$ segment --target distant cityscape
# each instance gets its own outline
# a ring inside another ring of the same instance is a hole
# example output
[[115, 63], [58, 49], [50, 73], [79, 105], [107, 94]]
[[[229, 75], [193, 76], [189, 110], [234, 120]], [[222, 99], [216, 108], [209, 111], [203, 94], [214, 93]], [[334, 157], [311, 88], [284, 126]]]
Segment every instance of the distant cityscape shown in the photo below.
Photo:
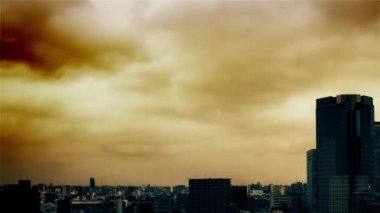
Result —
[[188, 185], [164, 186], [153, 186], [149, 185], [139, 186], [97, 186], [95, 177], [89, 177], [89, 184], [85, 186], [71, 185], [55, 185], [51, 183], [32, 184], [32, 180], [19, 180], [18, 184], [10, 184], [2, 185], [0, 189], [0, 212], [32, 212], [83, 213], [91, 212], [118, 213], [270, 213], [304, 213], [308, 212], [331, 213], [380, 213], [380, 122], [375, 122], [373, 101], [372, 97], [350, 94], [316, 99], [316, 149], [305, 150], [305, 158], [307, 162], [307, 183], [295, 182], [289, 185], [285, 185], [252, 183], [247, 185], [231, 185], [231, 178], [197, 178], [188, 180]]

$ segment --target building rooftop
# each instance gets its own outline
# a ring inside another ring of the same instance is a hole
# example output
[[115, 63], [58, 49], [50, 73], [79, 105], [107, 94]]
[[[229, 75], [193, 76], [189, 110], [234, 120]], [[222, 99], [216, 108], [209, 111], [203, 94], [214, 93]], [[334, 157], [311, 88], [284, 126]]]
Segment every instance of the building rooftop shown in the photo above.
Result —
[[334, 97], [330, 96], [321, 98], [319, 98], [316, 100], [317, 106], [325, 105], [329, 105], [334, 104], [345, 102], [354, 102], [359, 103], [372, 105], [373, 104], [373, 100], [372, 97], [367, 96], [358, 94], [341, 94]]

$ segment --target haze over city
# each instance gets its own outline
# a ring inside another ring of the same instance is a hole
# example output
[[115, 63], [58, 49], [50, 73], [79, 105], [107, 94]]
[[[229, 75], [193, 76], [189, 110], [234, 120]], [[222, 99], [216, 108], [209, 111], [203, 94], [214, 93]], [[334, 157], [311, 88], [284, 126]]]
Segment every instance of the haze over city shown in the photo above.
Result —
[[164, 185], [185, 184], [189, 178], [206, 177], [230, 177], [235, 185], [254, 182], [287, 184], [298, 180], [306, 182], [306, 151], [315, 147], [315, 98], [351, 93], [374, 97], [375, 120], [380, 120], [380, 1], [167, 1], [22, 1], [1, 1], [1, 74], [0, 95], [1, 183], [12, 183], [19, 179], [30, 179], [34, 182], [52, 182], [62, 184], [88, 184], [88, 177], [96, 177], [98, 184], [143, 184]]

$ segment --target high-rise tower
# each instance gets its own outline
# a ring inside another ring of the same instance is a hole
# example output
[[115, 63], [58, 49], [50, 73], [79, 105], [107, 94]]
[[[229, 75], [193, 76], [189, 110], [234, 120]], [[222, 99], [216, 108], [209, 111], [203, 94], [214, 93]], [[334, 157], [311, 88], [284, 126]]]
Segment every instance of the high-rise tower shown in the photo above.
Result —
[[92, 177], [90, 179], [90, 189], [92, 189], [92, 191], [95, 187], [95, 179], [96, 178]]
[[317, 208], [319, 212], [329, 213], [334, 212], [353, 212], [354, 206], [355, 194], [359, 192], [367, 191], [374, 186], [374, 108], [372, 98], [367, 96], [353, 95], [339, 95], [336, 97], [328, 97], [317, 99], [316, 104], [316, 131], [317, 149], [316, 153], [317, 161]]
[[375, 167], [375, 186], [374, 186], [376, 191], [379, 192], [380, 192], [380, 122], [375, 122], [375, 149], [374, 147], [375, 155], [375, 161], [374, 159]]
[[317, 180], [317, 163], [316, 165], [317, 160], [316, 155], [316, 149], [312, 149], [307, 152], [307, 206], [310, 210], [314, 210], [316, 209], [317, 197], [317, 192], [316, 188]]

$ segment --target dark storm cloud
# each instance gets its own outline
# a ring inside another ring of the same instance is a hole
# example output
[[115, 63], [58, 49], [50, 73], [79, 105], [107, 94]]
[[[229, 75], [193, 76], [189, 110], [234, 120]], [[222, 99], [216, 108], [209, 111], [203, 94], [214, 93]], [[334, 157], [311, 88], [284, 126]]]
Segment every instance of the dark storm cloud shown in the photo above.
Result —
[[324, 24], [333, 24], [334, 27], [341, 28], [341, 27], [353, 30], [356, 30], [362, 28], [367, 28], [374, 24], [379, 23], [380, 19], [380, 1], [368, 0], [363, 1], [317, 1], [313, 2], [313, 3], [319, 11], [325, 20]]
[[[42, 74], [53, 74], [63, 67], [93, 67], [102, 70], [109, 70], [114, 67], [112, 58], [121, 58], [126, 62], [136, 58], [139, 54], [137, 49], [137, 45], [127, 37], [122, 41], [116, 41], [111, 38], [103, 37], [109, 33], [100, 29], [93, 32], [88, 32], [88, 29], [92, 28], [95, 23], [87, 16], [82, 16], [76, 17], [82, 20], [72, 20], [73, 13], [79, 14], [81, 10], [91, 13], [91, 4], [83, 1], [3, 1], [1, 11], [1, 59], [4, 66], [9, 64], [20, 63], [28, 65], [32, 70]], [[82, 23], [79, 26], [75, 22]]]
[[[248, 184], [251, 180], [286, 183], [305, 177], [305, 151], [315, 145], [315, 98], [347, 92], [361, 93], [375, 97], [379, 87], [379, 34], [373, 2], [355, 3], [325, 3], [302, 1], [276, 1], [178, 2], [153, 1], [135, 6], [129, 1], [95, 1], [88, 5], [69, 4], [65, 9], [58, 9], [62, 3], [40, 6], [25, 3], [7, 4], [2, 10], [3, 22], [7, 32], [1, 38], [1, 45], [6, 47], [2, 64], [7, 76], [1, 79], [1, 129], [2, 151], [6, 153], [2, 159], [4, 177], [14, 181], [19, 171], [40, 179], [56, 172], [47, 163], [54, 160], [62, 170], [54, 179], [64, 183], [71, 178], [77, 182], [90, 175], [103, 176], [108, 184], [151, 183], [171, 184], [185, 181], [189, 177], [197, 175], [212, 176], [229, 176]], [[63, 70], [67, 75], [53, 81], [40, 80], [40, 76], [54, 75]], [[88, 67], [98, 70], [110, 70], [117, 65], [117, 72], [99, 73], [82, 72]], [[150, 60], [139, 60], [146, 52]], [[59, 162], [70, 162], [71, 166], [60, 166]], [[26, 77], [39, 73], [37, 80]], [[128, 177], [120, 175], [120, 171], [128, 171]], [[31, 169], [40, 165], [39, 174]], [[69, 78], [76, 72], [81, 73], [75, 78]], [[11, 52], [19, 47], [21, 52]], [[13, 70], [21, 74], [12, 75]], [[30, 24], [25, 18], [30, 16]]]

